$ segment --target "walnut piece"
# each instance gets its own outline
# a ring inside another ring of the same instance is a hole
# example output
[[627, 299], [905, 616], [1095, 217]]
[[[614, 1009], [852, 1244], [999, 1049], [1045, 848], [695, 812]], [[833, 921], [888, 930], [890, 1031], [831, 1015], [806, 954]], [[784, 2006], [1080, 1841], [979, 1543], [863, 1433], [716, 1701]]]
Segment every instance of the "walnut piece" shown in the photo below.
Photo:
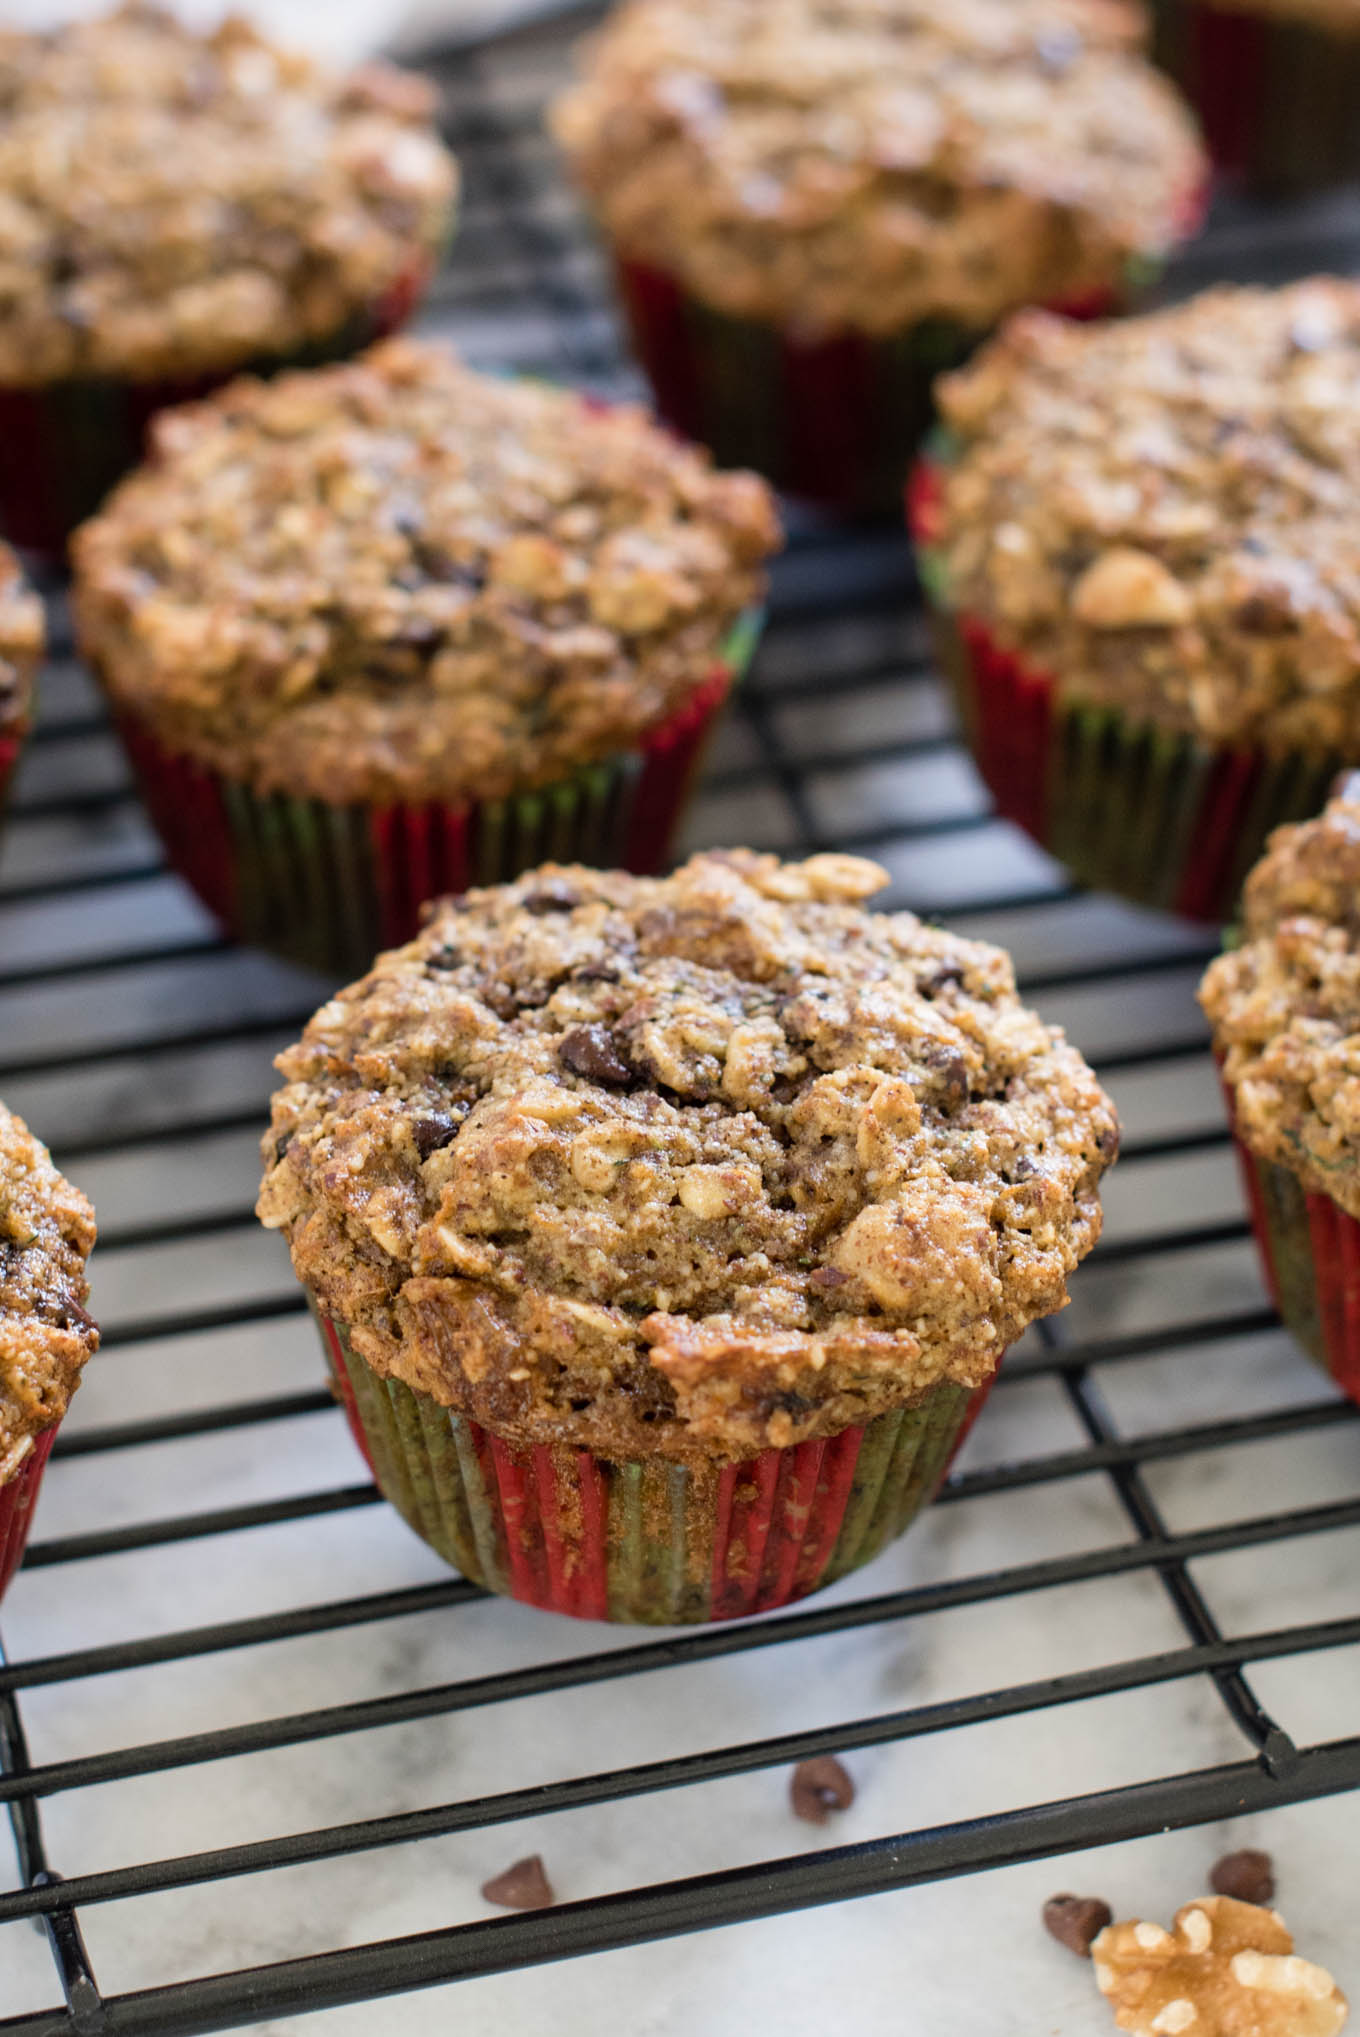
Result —
[[1310, 2037], [1335, 2037], [1347, 2020], [1347, 2003], [1328, 1971], [1294, 1954], [1294, 1940], [1277, 1912], [1220, 1896], [1209, 1896], [1180, 1908], [1170, 1933], [1155, 1923], [1132, 1920], [1109, 1925], [1094, 1942], [1092, 1952], [1096, 1982], [1113, 2007], [1118, 2026], [1136, 2037]]

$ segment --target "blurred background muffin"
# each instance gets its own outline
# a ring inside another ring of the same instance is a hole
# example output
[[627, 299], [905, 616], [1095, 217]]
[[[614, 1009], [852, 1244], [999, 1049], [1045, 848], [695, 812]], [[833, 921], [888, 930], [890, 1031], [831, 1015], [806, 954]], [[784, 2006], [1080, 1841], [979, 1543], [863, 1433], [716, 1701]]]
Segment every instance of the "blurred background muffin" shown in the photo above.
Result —
[[425, 81], [377, 63], [339, 76], [272, 45], [238, 17], [200, 35], [157, 7], [133, 3], [110, 15], [45, 33], [0, 30], [0, 528], [15, 542], [52, 553], [140, 453], [146, 419], [161, 405], [196, 394], [238, 370], [345, 356], [402, 322], [417, 300], [451, 225], [457, 169], [433, 128], [434, 94]]
[[438, 892], [509, 877], [546, 857], [581, 857], [647, 871], [662, 862], [705, 737], [754, 644], [767, 559], [781, 535], [768, 488], [753, 474], [716, 474], [706, 452], [681, 446], [637, 407], [614, 408], [545, 384], [477, 375], [441, 348], [397, 339], [344, 366], [233, 384], [204, 403], [159, 418], [153, 458], [75, 538], [75, 605], [82, 644], [110, 696], [149, 808], [173, 860], [220, 919], [241, 936], [336, 972], [366, 966], [376, 947], [414, 933], [422, 902]]
[[1360, 170], [1360, 6], [1353, 0], [1174, 0], [1149, 0], [1153, 23], [1153, 54], [1191, 99], [1216, 168], [1262, 193], [1297, 193], [1354, 178]]
[[1221, 288], [1142, 319], [1086, 327], [1026, 313], [939, 389], [944, 431], [917, 479], [912, 508], [920, 561], [975, 759], [1002, 813], [1020, 824], [1083, 882], [1213, 922], [1231, 916], [1242, 880], [1275, 823], [1317, 812], [1335, 771], [1360, 753], [1360, 284], [1316, 278], [1279, 290]]
[[46, 639], [41, 601], [26, 585], [19, 562], [9, 548], [0, 542], [0, 814], [3, 808], [10, 779], [29, 726], [33, 705], [33, 686]]
[[1204, 169], [1193, 122], [1174, 91], [1141, 56], [1142, 16], [1116, 0], [658, 0], [629, 0], [582, 50], [580, 79], [555, 105], [554, 128], [612, 250], [634, 344], [667, 420], [730, 463], [752, 464], [785, 488], [846, 510], [896, 510], [908, 458], [930, 414], [930, 376], [957, 361], [1010, 309], [1039, 302], [1087, 313], [1122, 306], [1199, 217]]

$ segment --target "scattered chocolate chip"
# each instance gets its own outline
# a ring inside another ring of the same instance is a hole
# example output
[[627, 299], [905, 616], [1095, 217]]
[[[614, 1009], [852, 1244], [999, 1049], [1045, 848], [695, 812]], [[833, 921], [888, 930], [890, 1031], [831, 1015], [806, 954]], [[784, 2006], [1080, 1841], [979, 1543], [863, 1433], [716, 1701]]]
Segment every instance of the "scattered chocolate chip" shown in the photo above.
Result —
[[806, 1822], [824, 1826], [832, 1812], [848, 1809], [855, 1799], [855, 1787], [852, 1779], [840, 1761], [831, 1756], [820, 1756], [798, 1763], [790, 1780], [790, 1797], [794, 1814]]
[[933, 971], [919, 979], [916, 986], [919, 995], [931, 998], [947, 988], [962, 985], [964, 972], [959, 964], [941, 964]]
[[599, 963], [588, 963], [573, 971], [573, 980], [579, 982], [618, 983], [620, 979], [618, 970], [610, 965]]
[[551, 1906], [556, 1900], [539, 1854], [518, 1860], [500, 1874], [482, 1884], [481, 1895], [487, 1902], [512, 1909], [531, 1910]]
[[580, 891], [564, 879], [546, 879], [524, 895], [521, 901], [523, 910], [539, 916], [554, 912], [569, 912], [582, 903]]
[[457, 950], [446, 945], [428, 955], [425, 959], [425, 966], [428, 970], [441, 973], [451, 971], [459, 967], [461, 958]]
[[415, 1120], [411, 1127], [413, 1139], [422, 1160], [426, 1160], [435, 1152], [449, 1145], [457, 1135], [459, 1127], [455, 1120], [442, 1112]]
[[834, 1289], [846, 1284], [851, 1277], [838, 1269], [830, 1266], [822, 1266], [809, 1273], [809, 1285], [825, 1289]]
[[968, 1100], [970, 1086], [967, 1062], [961, 1053], [946, 1048], [928, 1047], [923, 1050], [923, 1058], [933, 1077], [933, 1086], [943, 1092], [943, 1103], [945, 1108], [960, 1106]]
[[1079, 1957], [1088, 1957], [1093, 1940], [1112, 1922], [1112, 1912], [1108, 1904], [1099, 1899], [1060, 1894], [1049, 1899], [1044, 1905], [1042, 1914], [1045, 1927], [1056, 1940]]
[[1272, 1903], [1276, 1888], [1272, 1857], [1264, 1851], [1248, 1848], [1226, 1854], [1217, 1861], [1210, 1874], [1210, 1885], [1216, 1893], [1252, 1905], [1267, 1907]]
[[560, 1060], [572, 1072], [606, 1086], [625, 1086], [633, 1080], [633, 1072], [620, 1053], [613, 1034], [602, 1024], [594, 1023], [571, 1030], [561, 1041], [558, 1051]]
[[288, 1136], [284, 1135], [276, 1139], [274, 1148], [275, 1164], [280, 1164], [286, 1156], [290, 1141]]

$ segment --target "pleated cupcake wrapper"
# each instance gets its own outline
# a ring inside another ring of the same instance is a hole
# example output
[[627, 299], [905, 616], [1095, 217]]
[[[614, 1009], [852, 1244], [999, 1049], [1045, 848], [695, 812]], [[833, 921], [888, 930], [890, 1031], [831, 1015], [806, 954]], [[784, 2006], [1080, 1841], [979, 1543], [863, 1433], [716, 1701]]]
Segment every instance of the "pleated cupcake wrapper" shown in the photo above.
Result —
[[[899, 334], [879, 339], [848, 331], [817, 338], [775, 324], [729, 316], [698, 301], [670, 273], [615, 252], [615, 275], [635, 352], [651, 383], [660, 414], [676, 431], [711, 448], [720, 466], [752, 466], [784, 490], [849, 514], [897, 513], [909, 462], [934, 419], [932, 387], [935, 376], [961, 363], [986, 334], [950, 319], [930, 318]], [[1132, 257], [1123, 285], [1051, 307], [1076, 317], [1091, 318], [1124, 308], [1153, 282], [1163, 266], [1156, 257]], [[1204, 193], [1186, 202], [1187, 231], [1194, 231], [1204, 210]]]
[[1219, 171], [1260, 191], [1297, 193], [1349, 180], [1360, 171], [1360, 35], [1330, 32], [1325, 24], [1286, 16], [1267, 6], [1218, 7], [1191, 0], [1152, 0], [1154, 57], [1178, 83], [1199, 117], [1210, 155]]
[[240, 374], [264, 375], [346, 359], [401, 327], [419, 302], [434, 267], [428, 257], [396, 281], [378, 303], [351, 318], [328, 339], [290, 353], [261, 356], [205, 376], [131, 381], [110, 377], [68, 379], [36, 387], [0, 385], [0, 533], [12, 543], [53, 560], [62, 560], [71, 531], [96, 510], [112, 486], [143, 458], [148, 425], [160, 410], [201, 398]]
[[1232, 1086], [1224, 1085], [1237, 1156], [1268, 1292], [1287, 1328], [1302, 1347], [1350, 1398], [1360, 1403], [1360, 1224], [1327, 1195], [1308, 1191], [1290, 1169], [1254, 1154], [1237, 1133]]
[[118, 725], [144, 800], [171, 862], [227, 930], [238, 938], [335, 975], [366, 970], [378, 950], [413, 937], [426, 900], [475, 885], [506, 881], [548, 859], [651, 873], [664, 864], [708, 738], [733, 684], [749, 661], [762, 618], [751, 613], [730, 633], [720, 660], [679, 711], [636, 746], [533, 793], [460, 805], [334, 805], [319, 800], [261, 794], [163, 746], [143, 719], [117, 709]]
[[857, 1428], [732, 1465], [690, 1466], [657, 1458], [611, 1463], [584, 1451], [544, 1446], [514, 1448], [469, 1418], [372, 1371], [352, 1349], [345, 1327], [316, 1311], [332, 1375], [355, 1437], [383, 1494], [416, 1532], [461, 1573], [495, 1593], [576, 1617], [629, 1623], [693, 1624], [753, 1614], [792, 1602], [861, 1566], [904, 1530], [936, 1491], [988, 1392], [940, 1384], [915, 1408], [893, 1411]]
[[1104, 707], [1062, 702], [1056, 680], [998, 645], [985, 624], [951, 607], [946, 569], [934, 544], [938, 470], [923, 460], [913, 476], [907, 499], [920, 576], [930, 601], [939, 659], [953, 685], [966, 738], [1000, 815], [1015, 822], [1086, 885], [1216, 925], [1231, 917], [1242, 883], [1275, 826], [1319, 812], [1343, 759], [1335, 753], [1292, 752], [1276, 757], [1256, 748], [1217, 746]]
[[27, 1541], [44, 1471], [56, 1434], [57, 1424], [35, 1437], [33, 1447], [15, 1472], [0, 1488], [0, 1598], [4, 1594], [20, 1564]]

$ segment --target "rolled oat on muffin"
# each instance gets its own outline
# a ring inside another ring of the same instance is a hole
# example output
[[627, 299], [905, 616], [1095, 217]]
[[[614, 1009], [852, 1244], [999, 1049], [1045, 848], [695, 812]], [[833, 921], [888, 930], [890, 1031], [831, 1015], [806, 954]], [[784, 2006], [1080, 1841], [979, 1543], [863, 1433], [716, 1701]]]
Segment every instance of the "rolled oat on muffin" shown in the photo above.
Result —
[[579, 78], [554, 108], [554, 128], [614, 254], [635, 344], [666, 417], [727, 460], [754, 464], [784, 486], [851, 508], [896, 506], [908, 458], [929, 414], [929, 381], [1014, 307], [1036, 302], [1090, 309], [1118, 305], [1196, 222], [1204, 166], [1191, 117], [1141, 54], [1141, 15], [1113, 0], [627, 0], [584, 47]]
[[1354, 1399], [1360, 1396], [1360, 796], [1335, 798], [1317, 819], [1279, 829], [1246, 884], [1241, 942], [1210, 965], [1200, 990], [1228, 1094], [1232, 1123], [1267, 1284], [1291, 1332]]
[[155, 6], [135, 4], [46, 32], [0, 29], [0, 524], [16, 541], [52, 552], [138, 454], [149, 414], [244, 369], [347, 355], [401, 321], [413, 305], [449, 231], [457, 185], [456, 167], [434, 128], [435, 96], [425, 80], [378, 63], [338, 75], [270, 42], [238, 16], [205, 34]]
[[47, 1455], [85, 1364], [98, 1346], [98, 1331], [86, 1308], [89, 1297], [85, 1265], [95, 1241], [94, 1215], [87, 1200], [58, 1173], [49, 1155], [21, 1120], [0, 1104], [0, 1594], [8, 1584], [21, 1558]]
[[875, 864], [831, 854], [793, 865], [737, 849], [697, 856], [662, 880], [555, 865], [439, 905], [421, 935], [321, 1009], [280, 1067], [258, 1213], [284, 1236], [322, 1322], [338, 1387], [382, 1487], [414, 1527], [459, 1568], [498, 1591], [595, 1618], [699, 1621], [786, 1602], [869, 1560], [933, 1494], [1011, 1339], [1067, 1301], [1066, 1278], [1099, 1236], [1098, 1182], [1118, 1147], [1115, 1112], [1077, 1051], [1021, 1005], [1003, 952], [863, 905], [887, 880]]
[[379, 943], [409, 937], [430, 894], [511, 875], [548, 855], [584, 855], [646, 869], [663, 860], [705, 734], [749, 654], [778, 524], [769, 490], [752, 474], [720, 474], [631, 405], [607, 408], [573, 391], [474, 373], [441, 347], [394, 340], [347, 366], [235, 385], [158, 423], [154, 461], [121, 487], [74, 544], [78, 633], [110, 696], [170, 853], [220, 918], [239, 933], [339, 970], [364, 967]]
[[1271, 825], [1316, 811], [1338, 766], [1360, 753], [1360, 284], [1319, 277], [1278, 290], [1221, 288], [1138, 320], [1081, 327], [1033, 313], [1018, 316], [972, 363], [939, 384], [944, 434], [919, 475], [912, 504], [923, 569], [976, 758], [1000, 806], [1084, 881], [1209, 920], [1226, 918]]
[[0, 810], [3, 806], [9, 780], [31, 721], [35, 677], [45, 644], [45, 627], [42, 603], [27, 585], [19, 562], [10, 549], [0, 542]]

